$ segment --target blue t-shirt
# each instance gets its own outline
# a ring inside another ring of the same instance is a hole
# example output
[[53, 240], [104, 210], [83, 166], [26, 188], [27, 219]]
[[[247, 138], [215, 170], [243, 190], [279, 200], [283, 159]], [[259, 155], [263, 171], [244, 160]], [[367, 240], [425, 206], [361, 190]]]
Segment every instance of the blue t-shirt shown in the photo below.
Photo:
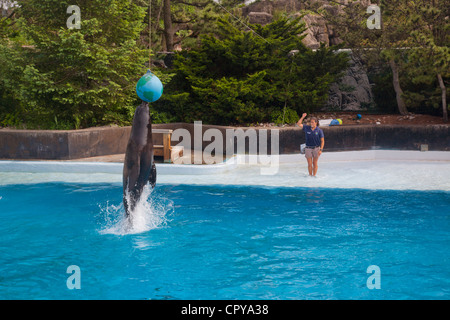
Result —
[[318, 127], [317, 127], [313, 130], [312, 131], [311, 126], [307, 125], [303, 125], [303, 131], [305, 132], [306, 142], [306, 146], [311, 147], [316, 147], [321, 145], [321, 138], [324, 138], [323, 130]]

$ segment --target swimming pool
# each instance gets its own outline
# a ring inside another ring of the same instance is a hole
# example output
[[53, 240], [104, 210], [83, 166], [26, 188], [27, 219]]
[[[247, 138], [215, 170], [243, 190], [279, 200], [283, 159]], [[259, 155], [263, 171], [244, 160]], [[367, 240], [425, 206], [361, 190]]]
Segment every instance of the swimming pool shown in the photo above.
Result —
[[[156, 188], [143, 203], [137, 225], [127, 229], [124, 224], [121, 202], [122, 187], [117, 173], [94, 174], [2, 172], [0, 190], [0, 213], [2, 220], [0, 227], [0, 299], [450, 299], [450, 260], [447, 253], [450, 243], [450, 190], [448, 183], [449, 162], [413, 162], [380, 161], [338, 162], [322, 163], [322, 177], [316, 179], [303, 176], [304, 163], [283, 164], [278, 175], [271, 178], [274, 185], [268, 185], [269, 177], [251, 176], [257, 168], [245, 166], [214, 176], [204, 176], [214, 184], [202, 183], [200, 176], [160, 175]], [[67, 268], [74, 265], [79, 267], [81, 289], [69, 289]], [[367, 267], [379, 266], [381, 289], [369, 289]], [[434, 179], [432, 184], [421, 176]], [[416, 182], [406, 188], [408, 180]]]

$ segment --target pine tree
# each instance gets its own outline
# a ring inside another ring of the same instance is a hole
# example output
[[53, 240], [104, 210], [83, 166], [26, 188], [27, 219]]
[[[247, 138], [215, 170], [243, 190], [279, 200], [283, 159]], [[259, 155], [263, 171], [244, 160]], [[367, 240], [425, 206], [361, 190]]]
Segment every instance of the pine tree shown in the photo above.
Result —
[[337, 80], [347, 65], [347, 54], [338, 54], [331, 48], [323, 47], [314, 52], [304, 46], [299, 35], [303, 33], [305, 28], [299, 17], [295, 19], [283, 18], [263, 27], [259, 25], [252, 25], [250, 31], [243, 31], [234, 24], [241, 26], [235, 19], [219, 21], [217, 34], [202, 36], [200, 45], [178, 55], [175, 67], [176, 75], [167, 87], [167, 93], [155, 107], [164, 112], [173, 112], [179, 120], [189, 122], [200, 119], [207, 123], [222, 124], [235, 124], [252, 123], [272, 120], [271, 112], [288, 107], [296, 112], [312, 111], [322, 106], [326, 100], [330, 84]]
[[199, 35], [212, 27], [214, 22], [219, 16], [218, 12], [219, 10], [213, 2], [209, 0], [147, 0], [152, 1], [153, 11], [152, 17], [153, 21], [153, 25], [156, 32], [162, 34], [160, 47], [162, 51], [171, 52], [175, 50], [176, 45], [178, 45], [190, 47]]

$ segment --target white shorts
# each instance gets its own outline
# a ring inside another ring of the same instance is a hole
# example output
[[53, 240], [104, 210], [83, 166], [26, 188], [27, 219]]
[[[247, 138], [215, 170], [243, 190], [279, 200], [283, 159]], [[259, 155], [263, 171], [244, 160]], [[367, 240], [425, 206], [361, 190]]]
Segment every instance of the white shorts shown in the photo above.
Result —
[[314, 149], [306, 147], [305, 150], [305, 157], [308, 158], [318, 158], [319, 156], [318, 151], [319, 153], [320, 147], [315, 147]]

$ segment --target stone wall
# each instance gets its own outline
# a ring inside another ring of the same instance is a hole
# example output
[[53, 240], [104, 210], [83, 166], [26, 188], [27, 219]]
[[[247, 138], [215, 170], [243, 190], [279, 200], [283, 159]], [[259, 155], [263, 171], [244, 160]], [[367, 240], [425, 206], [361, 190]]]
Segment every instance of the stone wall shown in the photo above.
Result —
[[[0, 130], [0, 159], [26, 159], [65, 160], [108, 155], [125, 153], [127, 143], [132, 127], [112, 127], [110, 128], [94, 128], [82, 130], [64, 131]], [[411, 125], [396, 126], [388, 125], [359, 125], [357, 126], [341, 126], [323, 127], [325, 138], [325, 151], [341, 151], [379, 149], [412, 150], [420, 150], [422, 144], [427, 144], [430, 151], [450, 151], [450, 125], [429, 125], [425, 126]], [[286, 154], [299, 153], [299, 144], [304, 143], [304, 132], [296, 127], [279, 128], [279, 154]], [[191, 135], [191, 148], [195, 148], [194, 139], [194, 124], [175, 123], [169, 124], [154, 125], [153, 128], [166, 129], [184, 129]], [[237, 129], [233, 127], [203, 125], [201, 136], [207, 129], [218, 129], [225, 138], [227, 129]], [[268, 154], [272, 153], [270, 149], [271, 130], [267, 131]], [[256, 136], [260, 137], [260, 130], [266, 130], [263, 128], [242, 128], [244, 132], [248, 129], [256, 130]], [[204, 140], [196, 149], [203, 149], [212, 143]], [[226, 152], [224, 138], [222, 151]], [[179, 141], [172, 141], [173, 145], [178, 145]], [[246, 152], [250, 151], [246, 141]]]
[[349, 65], [343, 76], [338, 83], [333, 83], [330, 87], [328, 100], [324, 109], [329, 110], [352, 111], [356, 111], [366, 109], [374, 104], [374, 98], [372, 90], [372, 85], [370, 82], [363, 63], [360, 59], [356, 57], [349, 51], [350, 58], [349, 61]]

